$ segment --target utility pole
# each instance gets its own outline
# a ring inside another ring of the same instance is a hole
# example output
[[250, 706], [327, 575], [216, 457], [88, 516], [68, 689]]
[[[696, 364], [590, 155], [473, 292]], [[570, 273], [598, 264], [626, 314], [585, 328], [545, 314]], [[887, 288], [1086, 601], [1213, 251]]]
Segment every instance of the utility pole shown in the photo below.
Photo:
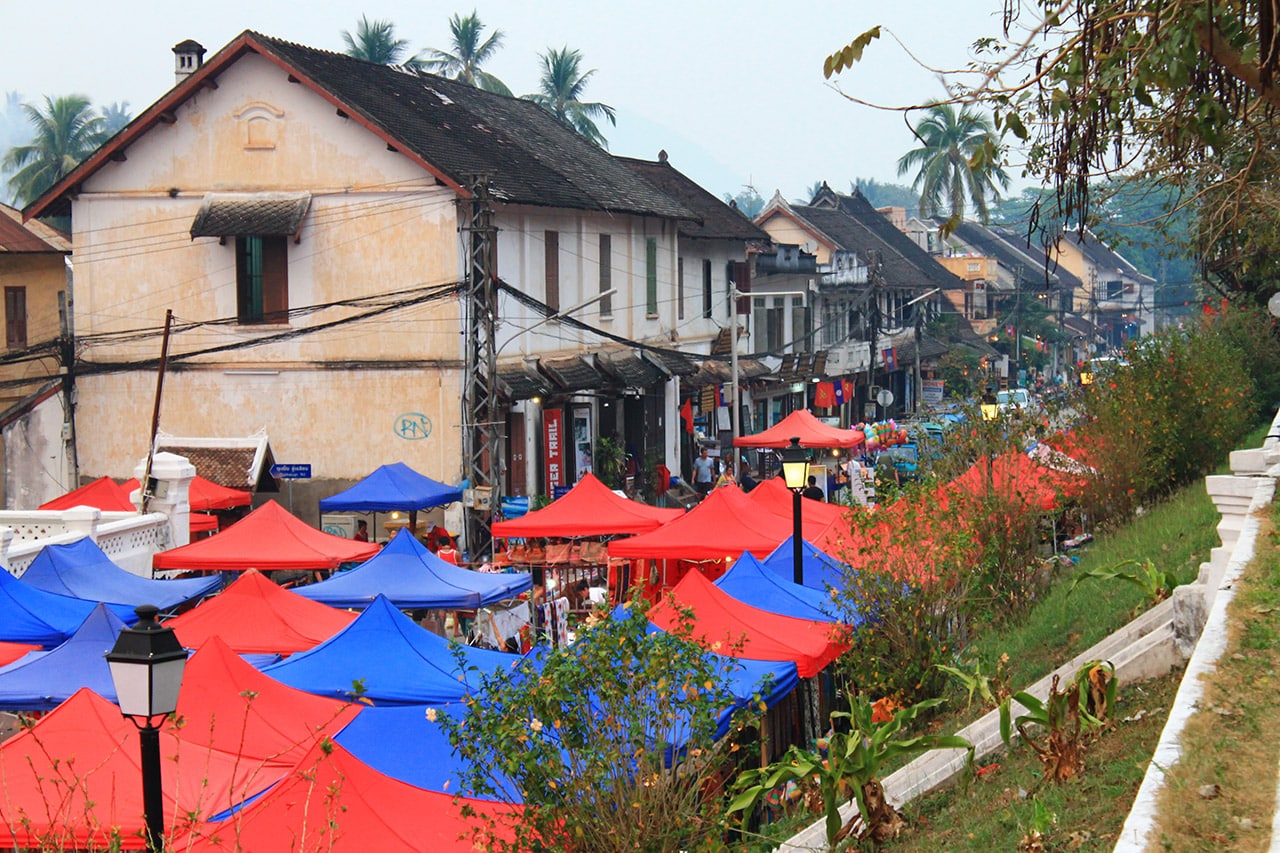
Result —
[[152, 419], [149, 437], [149, 444], [144, 473], [140, 481], [141, 513], [146, 514], [154, 491], [151, 476], [156, 438], [158, 432], [164, 376], [166, 371], [171, 327], [173, 319], [173, 311], [169, 308], [166, 312], [161, 351], [158, 367]]
[[876, 361], [878, 353], [878, 337], [881, 318], [880, 311], [880, 287], [881, 270], [879, 253], [872, 251], [868, 253], [869, 269], [869, 279], [871, 291], [870, 306], [870, 332], [868, 374], [868, 399], [875, 407], [875, 419], [880, 419], [880, 406], [874, 395], [876, 372]]
[[467, 549], [472, 560], [481, 560], [490, 551], [492, 538], [490, 527], [493, 508], [500, 506], [499, 469], [500, 442], [498, 423], [496, 346], [497, 303], [496, 238], [488, 174], [473, 174], [468, 178], [470, 198], [459, 203], [464, 224], [460, 227], [467, 252], [468, 264], [465, 294], [465, 357], [462, 408], [462, 432], [464, 471], [471, 489], [488, 488], [490, 510], [484, 511], [464, 505], [464, 527]]
[[1022, 308], [1021, 291], [1023, 272], [1023, 266], [1019, 264], [1016, 271], [1015, 288], [1014, 335], [1014, 354], [1013, 377], [1009, 387], [1018, 387], [1017, 382], [1020, 372], [1021, 349], [1020, 344], [1022, 328], [1021, 319]]
[[64, 417], [63, 437], [65, 458], [66, 485], [69, 490], [79, 487], [79, 477], [75, 408], [76, 396], [76, 353], [74, 331], [74, 269], [68, 257], [65, 261], [66, 281], [64, 291], [58, 294], [60, 333], [59, 347], [63, 376], [63, 395]]

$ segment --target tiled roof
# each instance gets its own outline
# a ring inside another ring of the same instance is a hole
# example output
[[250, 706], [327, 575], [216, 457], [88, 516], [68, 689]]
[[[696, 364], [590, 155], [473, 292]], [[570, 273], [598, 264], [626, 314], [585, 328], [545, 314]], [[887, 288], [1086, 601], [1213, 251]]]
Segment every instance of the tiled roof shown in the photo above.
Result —
[[455, 189], [464, 188], [473, 173], [488, 174], [493, 197], [497, 202], [696, 220], [698, 216], [532, 102], [496, 94], [441, 77], [372, 63], [246, 30], [134, 120], [27, 209], [28, 216], [62, 212], [76, 187], [157, 123], [173, 121], [176, 110], [247, 52], [262, 54], [294, 79], [332, 102], [337, 109]]
[[864, 264], [870, 261], [870, 253], [875, 252], [880, 261], [882, 281], [889, 286], [899, 287], [963, 289], [963, 281], [945, 269], [909, 237], [900, 231], [860, 194], [842, 195], [825, 188], [813, 200], [819, 204], [806, 206], [791, 206], [791, 210], [798, 216], [808, 221], [846, 250], [856, 252]]
[[736, 208], [727, 204], [674, 168], [669, 162], [663, 152], [657, 162], [624, 157], [616, 158], [668, 195], [682, 203], [700, 217], [701, 222], [681, 222], [677, 229], [682, 236], [691, 238], [769, 241], [769, 236]]
[[261, 236], [291, 236], [297, 234], [311, 203], [311, 193], [209, 193], [204, 196], [202, 205], [190, 229], [191, 237], [215, 237], [256, 235]]
[[71, 247], [65, 235], [44, 223], [34, 220], [24, 224], [19, 211], [7, 205], [0, 204], [0, 253], [69, 253]]
[[279, 492], [279, 484], [270, 471], [275, 464], [274, 454], [265, 433], [261, 432], [249, 437], [180, 437], [168, 435], [162, 431], [157, 437], [155, 445], [157, 451], [162, 450], [184, 457], [193, 465], [200, 476], [224, 487], [263, 492]]
[[532, 205], [638, 213], [677, 218], [694, 217], [693, 213], [633, 174], [628, 168], [532, 102], [487, 92], [470, 85], [432, 75], [372, 63], [250, 32], [249, 37], [426, 161], [446, 173], [456, 184], [464, 185], [470, 172], [490, 172], [493, 196], [500, 201]]

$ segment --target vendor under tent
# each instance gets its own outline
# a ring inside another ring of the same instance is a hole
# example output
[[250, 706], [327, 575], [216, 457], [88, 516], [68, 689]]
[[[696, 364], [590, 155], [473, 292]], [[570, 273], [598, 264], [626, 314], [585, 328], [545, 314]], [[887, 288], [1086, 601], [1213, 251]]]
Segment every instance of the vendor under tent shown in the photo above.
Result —
[[[609, 543], [608, 552], [611, 557], [662, 559], [694, 561], [729, 561], [746, 550], [763, 559], [794, 530], [789, 512], [786, 518], [760, 506], [734, 485], [715, 489], [696, 507], [655, 531]], [[807, 537], [820, 535], [831, 523], [817, 518], [802, 518], [803, 529]]]
[[[24, 584], [7, 571], [0, 569], [0, 641], [36, 644], [49, 648], [58, 645], [76, 632], [98, 603], [91, 601], [53, 593]], [[131, 606], [111, 603], [108, 608], [126, 624], [132, 624], [138, 620]]]
[[[804, 587], [826, 593], [828, 589], [843, 590], [847, 585], [846, 577], [852, 569], [807, 540], [802, 540], [802, 558]], [[789, 537], [762, 561], [762, 566], [788, 581], [794, 579], [794, 557], [793, 538]]]
[[381, 466], [356, 484], [344, 491], [320, 500], [319, 505], [321, 513], [349, 512], [407, 511], [409, 515], [409, 530], [416, 531], [416, 512], [462, 500], [462, 487], [446, 485], [417, 472], [404, 463], [398, 462]]
[[743, 603], [716, 587], [698, 572], [689, 572], [648, 614], [650, 621], [668, 631], [684, 620], [683, 611], [687, 609], [693, 612], [692, 639], [712, 651], [729, 656], [795, 662], [800, 678], [812, 678], [848, 648], [844, 630], [834, 624], [777, 615]]
[[[189, 658], [175, 714], [163, 721], [160, 733], [164, 814], [205, 820], [270, 788], [359, 712], [356, 706], [295, 691], [259, 674], [216, 641]], [[29, 728], [0, 744], [0, 773], [7, 782], [0, 803], [0, 846], [40, 850], [53, 837], [68, 849], [145, 849], [143, 796], [137, 727], [113, 703], [84, 687]]]
[[727, 572], [714, 582], [715, 586], [739, 601], [765, 611], [795, 618], [821, 622], [837, 622], [831, 596], [823, 592], [796, 584], [768, 569], [752, 554], [744, 552]]
[[[363, 686], [358, 699], [376, 704], [441, 704], [460, 700], [476, 687], [480, 673], [491, 673], [512, 667], [521, 660], [520, 656], [452, 644], [413, 622], [381, 595], [349, 626], [315, 648], [263, 669], [264, 673], [286, 684], [314, 694], [339, 698], [351, 698], [357, 680]], [[454, 650], [462, 651], [462, 669]]]
[[186, 613], [165, 621], [165, 625], [174, 629], [185, 648], [197, 648], [213, 637], [219, 637], [238, 654], [288, 654], [312, 648], [346, 627], [356, 618], [356, 614], [311, 601], [274, 583], [259, 572], [251, 569], [238, 578], [221, 593], [205, 601]]
[[223, 585], [221, 576], [180, 579], [153, 579], [137, 576], [115, 565], [93, 540], [86, 538], [70, 544], [47, 545], [37, 555], [19, 580], [24, 584], [45, 591], [92, 601], [108, 602], [135, 607], [142, 604], [154, 604], [162, 613], [188, 601], [216, 592]]
[[399, 609], [475, 609], [508, 599], [531, 588], [532, 580], [528, 573], [482, 573], [452, 565], [433, 554], [407, 530], [401, 530], [382, 550], [363, 564], [321, 582], [300, 587], [295, 590], [300, 596], [336, 607], [362, 609], [382, 594]]
[[853, 448], [865, 443], [862, 431], [832, 427], [820, 421], [807, 409], [800, 409], [793, 412], [773, 426], [759, 433], [734, 438], [734, 447], [780, 449], [790, 446], [792, 437], [798, 437], [803, 448]]
[[50, 651], [33, 653], [0, 669], [0, 708], [12, 711], [49, 711], [83, 688], [88, 687], [110, 701], [116, 701], [115, 688], [104, 653], [112, 648], [124, 623], [100, 603], [69, 639]]
[[262, 571], [277, 570], [333, 570], [343, 563], [363, 561], [377, 553], [380, 547], [374, 543], [357, 541], [325, 533], [306, 524], [274, 501], [269, 501], [228, 528], [206, 539], [155, 554], [152, 567], [158, 570], [211, 571], [242, 571], [252, 568]]
[[[365, 853], [369, 851], [421, 850], [444, 853], [497, 848], [496, 844], [477, 840], [475, 833], [483, 820], [495, 819], [499, 836], [509, 835], [501, 828], [517, 820], [514, 807], [487, 801], [461, 799], [452, 794], [423, 790], [377, 772], [338, 744], [320, 744], [272, 790], [220, 820], [197, 825], [180, 848], [185, 853], [322, 849], [328, 853]], [[464, 817], [464, 808], [474, 809], [478, 816]], [[303, 837], [309, 841], [305, 848], [298, 847]]]
[[653, 507], [618, 495], [591, 473], [587, 473], [565, 494], [545, 507], [512, 520], [495, 522], [492, 526], [492, 536], [500, 538], [579, 538], [650, 532], [683, 514], [682, 510]]

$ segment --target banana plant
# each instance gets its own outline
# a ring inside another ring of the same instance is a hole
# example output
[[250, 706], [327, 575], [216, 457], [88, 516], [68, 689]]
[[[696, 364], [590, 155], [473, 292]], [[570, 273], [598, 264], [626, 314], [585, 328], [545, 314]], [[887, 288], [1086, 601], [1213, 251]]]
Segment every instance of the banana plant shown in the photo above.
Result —
[[[1065, 690], [1059, 690], [1060, 678], [1055, 673], [1047, 699], [1042, 700], [1025, 691], [1017, 693], [1000, 704], [1000, 734], [1006, 744], [1011, 743], [1012, 731], [1015, 727], [1023, 741], [1032, 747], [1044, 766], [1047, 776], [1057, 782], [1073, 778], [1083, 770], [1083, 732], [1106, 726], [1108, 710], [1114, 705], [1116, 694], [1115, 666], [1107, 661], [1095, 660], [1083, 664]], [[1025, 709], [1025, 713], [1013, 716], [1011, 702], [1016, 702]], [[1039, 728], [1038, 738], [1031, 730], [1033, 726]]]
[[900, 813], [886, 800], [880, 778], [884, 764], [900, 756], [911, 756], [937, 749], [967, 749], [972, 762], [972, 746], [965, 739], [952, 735], [924, 735], [901, 737], [902, 730], [922, 712], [941, 704], [942, 699], [927, 700], [896, 711], [889, 719], [877, 722], [872, 704], [860, 695], [851, 700], [850, 711], [831, 713], [833, 733], [829, 736], [826, 756], [792, 746], [780, 760], [766, 767], [741, 774], [734, 785], [735, 796], [728, 809], [730, 815], [741, 811], [744, 826], [757, 803], [775, 789], [790, 782], [817, 781], [822, 797], [828, 846], [832, 849], [851, 832], [853, 821], [845, 825], [838, 810], [852, 787], [863, 828], [859, 836], [882, 842], [896, 837], [905, 823]]
[[1098, 568], [1087, 571], [1075, 578], [1068, 590], [1068, 597], [1082, 581], [1093, 579], [1102, 581], [1117, 580], [1137, 587], [1152, 605], [1160, 603], [1171, 594], [1174, 579], [1166, 572], [1156, 567], [1153, 561], [1128, 559], [1109, 567]]

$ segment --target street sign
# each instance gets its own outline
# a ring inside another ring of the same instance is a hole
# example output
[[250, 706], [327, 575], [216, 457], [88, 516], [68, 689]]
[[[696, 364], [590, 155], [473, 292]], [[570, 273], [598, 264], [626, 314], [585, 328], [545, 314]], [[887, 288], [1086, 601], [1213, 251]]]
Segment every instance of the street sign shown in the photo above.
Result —
[[312, 467], [310, 463], [294, 463], [290, 464], [282, 463], [277, 463], [271, 467], [270, 474], [275, 478], [288, 480], [301, 479], [312, 479]]
[[883, 407], [889, 407], [894, 401], [894, 396], [891, 390], [887, 389], [881, 389], [876, 396], [876, 401]]

